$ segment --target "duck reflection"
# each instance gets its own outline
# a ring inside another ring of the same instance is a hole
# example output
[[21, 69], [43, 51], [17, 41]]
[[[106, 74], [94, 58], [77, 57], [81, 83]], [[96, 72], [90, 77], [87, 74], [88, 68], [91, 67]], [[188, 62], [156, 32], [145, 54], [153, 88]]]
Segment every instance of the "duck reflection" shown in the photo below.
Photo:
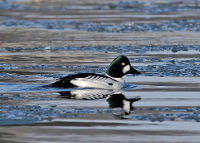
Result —
[[135, 102], [140, 100], [141, 99], [139, 96], [127, 99], [121, 92], [117, 92], [112, 90], [91, 89], [77, 89], [79, 90], [75, 90], [64, 92], [60, 92], [61, 97], [64, 98], [70, 99], [87, 100], [94, 100], [106, 98], [107, 103], [108, 101], [109, 108], [111, 108], [113, 112], [113, 114], [118, 115], [129, 115], [131, 111], [132, 110], [134, 109], [133, 104]]
[[138, 96], [133, 98], [128, 99], [121, 93], [115, 93], [113, 94], [112, 94], [107, 97], [107, 101], [109, 105], [109, 107], [114, 109], [116, 108], [120, 108], [124, 110], [125, 111], [122, 111], [121, 115], [129, 115], [131, 111], [132, 110], [134, 109], [133, 104], [135, 102], [140, 100], [142, 98]]
[[92, 89], [78, 89], [74, 90], [65, 92], [60, 92], [61, 97], [64, 98], [71, 99], [86, 100], [94, 100], [106, 98], [107, 96], [113, 93], [113, 90], [108, 90]]

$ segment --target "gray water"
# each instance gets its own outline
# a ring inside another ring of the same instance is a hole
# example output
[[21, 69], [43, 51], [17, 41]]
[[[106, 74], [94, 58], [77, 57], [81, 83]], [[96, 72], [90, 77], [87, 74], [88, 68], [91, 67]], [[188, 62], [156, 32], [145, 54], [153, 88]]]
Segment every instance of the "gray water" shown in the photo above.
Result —
[[[186, 0], [182, 1], [174, 0], [162, 0], [118, 1], [113, 0], [101, 1], [79, 0], [75, 1], [69, 0], [50, 1], [46, 0], [37, 1], [29, 0], [0, 0], [0, 142], [98, 142], [151, 142], [156, 143], [199, 142], [200, 126], [200, 103], [199, 89], [200, 83], [200, 16], [199, 0]], [[127, 87], [121, 90], [116, 91], [110, 90], [44, 88], [43, 86], [54, 82], [61, 77], [71, 74], [88, 72], [104, 74], [111, 61], [118, 55], [126, 55], [130, 60], [133, 66], [143, 74], [135, 76], [129, 75], [123, 78], [127, 81]], [[117, 105], [121, 100], [120, 96], [126, 99], [141, 97], [140, 101], [134, 102], [130, 112]], [[84, 96], [84, 98], [77, 98], [69, 93], [74, 93]], [[116, 97], [115, 100], [109, 97]]]

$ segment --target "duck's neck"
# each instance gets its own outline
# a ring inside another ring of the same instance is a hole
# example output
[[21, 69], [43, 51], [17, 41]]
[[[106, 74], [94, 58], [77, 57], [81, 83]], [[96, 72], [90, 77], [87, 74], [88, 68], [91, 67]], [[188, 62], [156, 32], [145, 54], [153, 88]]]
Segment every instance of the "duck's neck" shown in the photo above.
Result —
[[109, 67], [106, 72], [107, 75], [113, 78], [122, 78], [122, 76], [125, 76], [123, 75], [125, 74], [120, 71], [114, 68], [110, 67]]

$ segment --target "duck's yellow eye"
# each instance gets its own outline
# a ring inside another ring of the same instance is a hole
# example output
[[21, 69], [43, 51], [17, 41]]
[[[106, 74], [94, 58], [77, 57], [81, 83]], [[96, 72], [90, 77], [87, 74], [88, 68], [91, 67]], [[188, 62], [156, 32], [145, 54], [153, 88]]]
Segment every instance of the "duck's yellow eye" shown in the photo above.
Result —
[[124, 66], [125, 64], [125, 62], [122, 62], [121, 65]]

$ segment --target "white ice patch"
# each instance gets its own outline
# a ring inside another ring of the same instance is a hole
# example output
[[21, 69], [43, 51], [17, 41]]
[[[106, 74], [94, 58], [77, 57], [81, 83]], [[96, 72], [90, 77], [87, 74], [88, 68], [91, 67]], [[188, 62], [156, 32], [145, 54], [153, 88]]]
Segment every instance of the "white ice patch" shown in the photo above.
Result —
[[127, 65], [123, 67], [122, 71], [124, 74], [128, 72], [130, 69], [130, 65]]

